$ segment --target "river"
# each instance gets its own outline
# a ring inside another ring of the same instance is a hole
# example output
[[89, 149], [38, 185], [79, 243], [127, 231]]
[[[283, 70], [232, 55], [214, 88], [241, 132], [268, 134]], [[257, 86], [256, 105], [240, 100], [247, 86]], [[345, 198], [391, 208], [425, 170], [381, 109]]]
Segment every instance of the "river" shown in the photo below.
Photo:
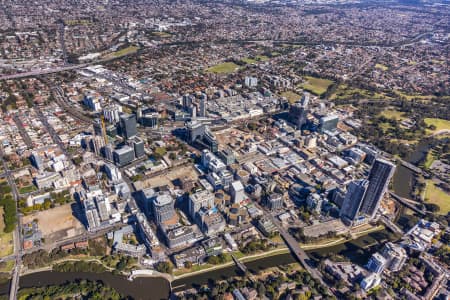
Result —
[[[122, 294], [137, 299], [144, 299], [153, 300], [168, 299], [170, 291], [170, 285], [168, 281], [162, 278], [137, 278], [131, 282], [124, 277], [110, 273], [56, 272], [50, 271], [45, 271], [22, 276], [20, 279], [20, 287], [24, 288], [37, 286], [56, 285], [69, 281], [74, 281], [84, 279], [95, 281], [101, 281], [108, 285], [113, 287]], [[393, 234], [386, 230], [378, 232], [375, 232], [351, 241], [342, 244], [315, 250], [306, 251], [312, 258], [318, 261], [332, 253], [344, 256], [356, 263], [363, 265], [373, 252], [377, 251], [387, 240], [395, 240], [396, 238]], [[176, 280], [172, 282], [173, 291], [178, 291], [207, 283], [211, 280], [217, 280], [229, 278], [239, 274], [236, 267], [234, 265], [214, 270]], [[254, 273], [264, 269], [276, 266], [284, 265], [296, 262], [297, 261], [289, 253], [260, 258], [253, 261], [244, 263], [250, 271]], [[4, 294], [8, 293], [8, 284], [0, 284], [0, 294]]]
[[[406, 198], [410, 198], [413, 191], [414, 178], [416, 176], [414, 172], [400, 164], [398, 164], [393, 179], [393, 189], [396, 194], [402, 197]], [[413, 164], [418, 164], [422, 160], [429, 150], [430, 145], [428, 141], [425, 139], [419, 142], [419, 143], [413, 152], [404, 160]]]

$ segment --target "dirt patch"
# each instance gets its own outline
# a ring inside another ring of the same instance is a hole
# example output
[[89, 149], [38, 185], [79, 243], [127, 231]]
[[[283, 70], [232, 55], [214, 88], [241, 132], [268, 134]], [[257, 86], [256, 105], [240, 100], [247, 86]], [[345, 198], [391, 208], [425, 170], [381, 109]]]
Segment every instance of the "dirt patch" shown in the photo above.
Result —
[[85, 232], [85, 228], [81, 221], [75, 216], [80, 214], [73, 209], [77, 207], [74, 203], [68, 204], [44, 211], [38, 212], [23, 218], [23, 222], [26, 223], [30, 222], [36, 219], [38, 223], [38, 226], [42, 233], [46, 244], [55, 242], [59, 240], [73, 237], [81, 234]]

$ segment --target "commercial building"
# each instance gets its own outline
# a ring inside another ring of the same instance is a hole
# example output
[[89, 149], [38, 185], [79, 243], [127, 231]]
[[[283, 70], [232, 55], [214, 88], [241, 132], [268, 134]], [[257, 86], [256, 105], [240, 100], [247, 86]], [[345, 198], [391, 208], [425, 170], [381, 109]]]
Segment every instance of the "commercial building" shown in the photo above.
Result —
[[277, 210], [283, 208], [283, 197], [282, 195], [277, 193], [273, 193], [268, 196], [265, 201], [266, 206], [271, 210]]
[[386, 260], [386, 267], [389, 271], [393, 272], [397, 272], [401, 270], [408, 257], [406, 253], [406, 250], [400, 246], [391, 242], [387, 242], [389, 243], [386, 243], [381, 253]]
[[100, 226], [100, 219], [95, 203], [93, 199], [87, 199], [83, 201], [84, 210], [87, 223], [87, 229], [90, 231], [96, 230], [95, 229]]
[[171, 228], [163, 228], [163, 231], [167, 246], [170, 248], [174, 248], [182, 246], [186, 246], [191, 244], [196, 241], [195, 240], [195, 236], [194, 232], [192, 228], [188, 226], [177, 226], [179, 227]]
[[135, 157], [136, 158], [140, 158], [144, 156], [145, 156], [144, 144], [143, 140], [137, 137], [133, 137], [131, 140], [131, 145], [129, 146], [133, 146]]
[[137, 127], [136, 116], [133, 114], [122, 114], [120, 118], [120, 125], [121, 133], [124, 138], [129, 139], [137, 135]]
[[202, 191], [197, 192], [190, 195], [189, 198], [188, 207], [190, 216], [195, 220], [196, 216], [196, 213], [202, 208], [206, 208], [210, 209], [210, 208], [214, 207], [214, 194], [213, 194], [206, 190], [202, 190]]
[[96, 197], [95, 198], [95, 199], [99, 215], [101, 221], [107, 221], [110, 219], [111, 209], [110, 203], [108, 197], [102, 196], [104, 195], [100, 195]]
[[328, 115], [330, 116], [321, 117], [319, 121], [319, 131], [322, 133], [328, 131], [334, 131], [337, 127], [339, 120], [339, 116], [335, 115]]
[[340, 210], [340, 216], [346, 224], [351, 224], [357, 218], [363, 200], [367, 189], [369, 184], [368, 180], [360, 180], [352, 182], [348, 185], [346, 194]]
[[153, 196], [152, 208], [155, 221], [156, 224], [159, 225], [173, 218], [176, 214], [174, 206], [174, 199], [169, 193], [161, 192]]
[[291, 105], [289, 112], [289, 118], [291, 123], [295, 125], [298, 129], [300, 129], [306, 124], [307, 120], [308, 109], [309, 99], [309, 93], [305, 92], [302, 97], [301, 100]]
[[240, 203], [244, 200], [248, 198], [247, 197], [245, 193], [244, 188], [241, 182], [240, 181], [236, 181], [230, 184], [230, 191], [232, 202], [233, 203]]
[[388, 161], [381, 159], [376, 159], [372, 167], [368, 177], [369, 184], [366, 191], [363, 202], [360, 209], [361, 213], [365, 214], [371, 218], [374, 217], [379, 207], [381, 201], [384, 195], [387, 190], [389, 183], [394, 173], [395, 169], [395, 165]]
[[382, 273], [382, 272], [386, 266], [387, 261], [386, 260], [380, 253], [377, 252], [372, 255], [367, 264], [367, 269], [373, 272], [378, 274]]
[[121, 148], [114, 150], [112, 154], [113, 154], [113, 159], [115, 163], [119, 166], [123, 166], [128, 164], [132, 162], [135, 158], [135, 152], [133, 148], [127, 145], [126, 145]]

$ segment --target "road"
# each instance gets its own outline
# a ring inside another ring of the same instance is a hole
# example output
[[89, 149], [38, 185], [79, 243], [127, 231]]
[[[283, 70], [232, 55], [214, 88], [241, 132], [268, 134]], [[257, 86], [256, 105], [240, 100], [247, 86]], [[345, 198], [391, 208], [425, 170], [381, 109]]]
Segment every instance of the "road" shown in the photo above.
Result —
[[325, 282], [321, 273], [317, 268], [313, 267], [309, 264], [310, 259], [304, 250], [300, 246], [299, 242], [283, 227], [279, 220], [274, 217], [273, 215], [262, 208], [258, 205], [259, 209], [263, 211], [265, 216], [268, 217], [277, 228], [279, 232], [285, 243], [291, 251], [294, 256], [311, 275], [314, 278], [320, 282], [327, 291], [329, 295], [333, 295], [334, 293]]
[[[20, 219], [21, 218], [20, 214], [17, 214], [17, 223], [14, 232], [14, 247], [15, 265], [13, 271], [11, 283], [10, 287], [10, 291], [9, 300], [17, 300], [17, 293], [19, 285], [19, 280], [20, 272], [22, 261], [21, 234], [20, 225], [21, 224]], [[19, 194], [16, 185], [11, 172], [8, 167], [4, 159], [3, 160], [4, 154], [3, 146], [4, 145], [0, 144], [0, 157], [5, 173], [8, 183], [12, 190], [13, 197], [16, 203], [16, 210], [18, 206]]]
[[408, 208], [423, 216], [427, 213], [426, 212], [416, 207], [417, 206], [411, 203], [412, 200], [407, 201], [407, 200], [399, 196], [393, 192], [391, 191], [389, 191], [389, 193], [392, 198]]
[[31, 149], [33, 148], [33, 144], [31, 139], [27, 132], [26, 131], [21, 120], [20, 119], [18, 114], [14, 114], [13, 119], [17, 126], [20, 134], [28, 148]]

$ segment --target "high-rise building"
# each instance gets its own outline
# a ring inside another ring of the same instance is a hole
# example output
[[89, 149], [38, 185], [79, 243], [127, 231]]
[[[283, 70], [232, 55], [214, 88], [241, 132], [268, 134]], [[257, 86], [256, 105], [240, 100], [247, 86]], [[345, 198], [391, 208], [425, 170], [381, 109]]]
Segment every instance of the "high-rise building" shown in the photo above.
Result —
[[187, 139], [189, 143], [192, 143], [199, 138], [202, 138], [205, 132], [206, 126], [206, 125], [196, 121], [191, 121], [186, 124], [187, 134]]
[[307, 120], [308, 109], [309, 99], [309, 93], [305, 92], [302, 97], [301, 100], [291, 105], [289, 113], [289, 118], [292, 123], [299, 129], [300, 129], [306, 124]]
[[115, 104], [111, 104], [106, 107], [103, 108], [103, 115], [106, 120], [110, 123], [115, 124], [119, 122], [120, 118], [120, 114], [122, 111], [122, 107], [119, 105]]
[[114, 150], [112, 154], [113, 154], [113, 158], [115, 163], [120, 166], [123, 166], [133, 161], [135, 157], [134, 154], [135, 152], [133, 148], [127, 145], [126, 145], [122, 147], [122, 148]]
[[381, 253], [386, 260], [387, 260], [386, 267], [389, 271], [393, 272], [397, 272], [401, 270], [408, 257], [404, 248], [391, 242], [387, 242], [389, 243], [386, 243]]
[[94, 133], [97, 136], [103, 136], [103, 128], [101, 120], [98, 118], [96, 119], [95, 119], [93, 123]]
[[207, 95], [204, 93], [202, 93], [200, 97], [199, 104], [199, 109], [198, 113], [199, 117], [206, 117], [206, 109]]
[[340, 210], [340, 216], [345, 222], [352, 223], [358, 215], [360, 208], [366, 192], [367, 188], [369, 184], [368, 180], [357, 180], [359, 181], [354, 181], [349, 184], [347, 188], [347, 192], [344, 199], [342, 206]]
[[231, 182], [230, 189], [231, 199], [233, 204], [237, 203], [239, 204], [248, 197], [246, 195], [244, 189], [244, 188], [241, 182], [240, 181], [236, 181], [232, 183]]
[[372, 255], [367, 264], [367, 269], [375, 273], [379, 274], [383, 271], [385, 267], [387, 262], [386, 259], [379, 253], [377, 252]]
[[106, 197], [102, 196], [98, 196], [95, 198], [99, 216], [101, 221], [105, 221], [109, 220], [110, 216], [111, 209], [109, 199]]
[[213, 194], [206, 190], [201, 190], [203, 191], [200, 191], [190, 195], [188, 204], [189, 212], [190, 216], [194, 219], [195, 219], [196, 213], [202, 208], [212, 208], [214, 205], [214, 194]]
[[185, 94], [182, 99], [182, 105], [185, 110], [188, 110], [191, 106], [192, 108], [193, 102], [193, 97], [191, 95], [187, 94]]
[[158, 126], [158, 122], [159, 114], [156, 112], [148, 112], [143, 114], [139, 121], [142, 126], [153, 128], [157, 128]]
[[86, 218], [87, 222], [87, 227], [89, 231], [92, 231], [99, 226], [100, 226], [100, 218], [98, 214], [98, 212], [93, 199], [88, 199], [83, 201], [83, 204]]
[[247, 87], [256, 87], [258, 84], [258, 79], [256, 77], [246, 76], [244, 82]]
[[122, 135], [124, 138], [129, 139], [137, 135], [137, 127], [136, 116], [133, 114], [122, 114], [120, 118], [120, 127]]
[[129, 146], [133, 146], [135, 157], [135, 158], [139, 158], [144, 156], [145, 155], [144, 144], [143, 140], [137, 137], [134, 137], [131, 141], [131, 145]]
[[361, 207], [360, 212], [367, 215], [371, 218], [374, 217], [379, 207], [381, 201], [384, 195], [387, 190], [389, 183], [394, 173], [395, 169], [395, 165], [388, 161], [381, 159], [376, 159], [372, 167], [368, 177], [369, 184]]
[[339, 120], [339, 116], [337, 115], [331, 115], [327, 116], [320, 118], [319, 124], [319, 128], [320, 132], [330, 131], [334, 131], [337, 127]]
[[156, 194], [153, 198], [153, 204], [152, 206], [153, 210], [153, 214], [156, 224], [159, 225], [173, 218], [176, 214], [174, 206], [174, 200], [172, 196], [168, 193], [161, 192]]

